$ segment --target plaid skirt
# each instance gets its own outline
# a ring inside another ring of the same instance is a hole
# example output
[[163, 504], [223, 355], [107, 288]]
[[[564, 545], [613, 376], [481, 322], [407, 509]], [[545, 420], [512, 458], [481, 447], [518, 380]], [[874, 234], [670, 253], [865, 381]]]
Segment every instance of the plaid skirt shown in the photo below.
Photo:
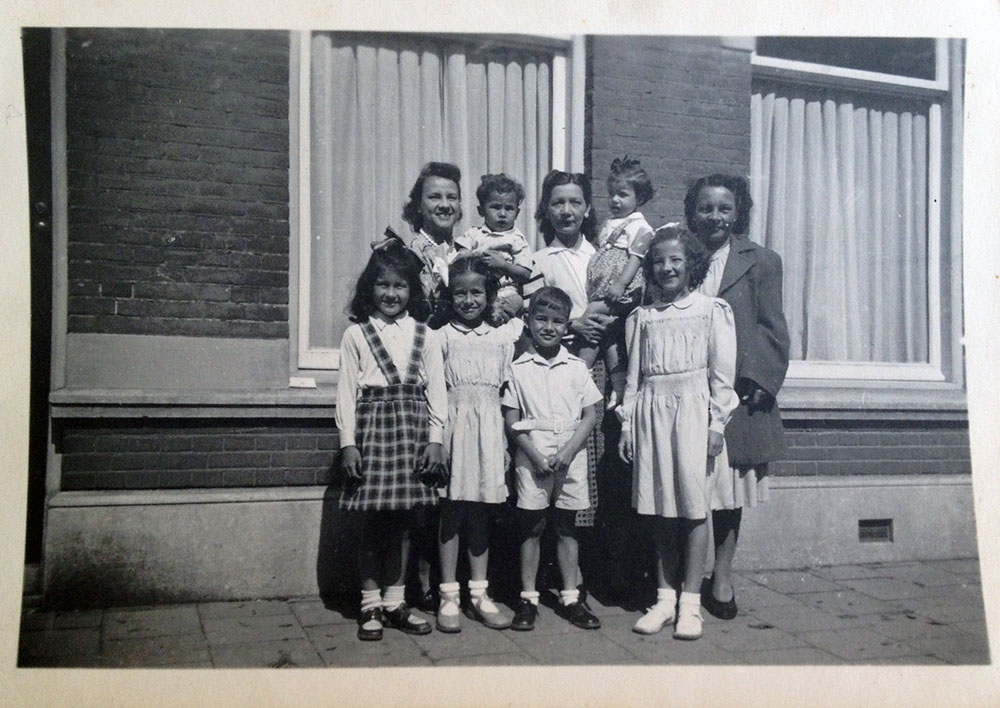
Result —
[[362, 462], [362, 479], [356, 482], [350, 480], [344, 488], [340, 503], [341, 508], [354, 511], [379, 510], [407, 510], [418, 506], [436, 504], [438, 496], [435, 490], [421, 482], [416, 468], [420, 454], [428, 439], [428, 421], [427, 400], [422, 386], [414, 384], [392, 384], [387, 386], [363, 390], [356, 409], [357, 423], [357, 440]]

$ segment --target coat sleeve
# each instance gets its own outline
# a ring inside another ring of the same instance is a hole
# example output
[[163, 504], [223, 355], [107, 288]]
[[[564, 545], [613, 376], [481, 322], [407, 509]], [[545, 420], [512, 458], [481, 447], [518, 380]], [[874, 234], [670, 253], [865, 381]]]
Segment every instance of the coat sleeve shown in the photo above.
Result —
[[780, 257], [769, 249], [759, 248], [757, 252], [756, 277], [755, 281], [757, 297], [757, 320], [754, 327], [752, 344], [746, 348], [739, 374], [740, 378], [749, 379], [775, 397], [782, 385], [787, 370], [790, 344], [787, 325], [782, 306], [782, 265]]

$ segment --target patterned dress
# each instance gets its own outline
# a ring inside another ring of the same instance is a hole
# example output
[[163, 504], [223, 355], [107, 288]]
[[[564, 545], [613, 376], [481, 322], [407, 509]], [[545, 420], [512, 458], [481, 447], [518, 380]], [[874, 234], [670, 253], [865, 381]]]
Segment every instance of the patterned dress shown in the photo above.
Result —
[[500, 402], [501, 387], [509, 377], [515, 342], [523, 330], [523, 321], [512, 320], [496, 329], [485, 322], [474, 330], [452, 321], [439, 330], [445, 362], [445, 378], [448, 390], [448, 420], [445, 430], [444, 443], [451, 462], [451, 474], [448, 487], [441, 490], [441, 495], [453, 500], [492, 503], [500, 503], [508, 499], [505, 456], [507, 448]]
[[401, 378], [371, 321], [365, 321], [360, 324], [366, 342], [389, 385], [362, 389], [356, 408], [357, 431], [356, 440], [361, 457], [362, 477], [359, 482], [347, 484], [340, 501], [341, 507], [348, 510], [404, 510], [438, 502], [435, 491], [421, 482], [416, 469], [420, 453], [428, 439], [429, 418], [427, 400], [424, 387], [419, 380], [419, 367], [427, 330], [423, 323], [417, 323], [415, 336], [406, 371]]

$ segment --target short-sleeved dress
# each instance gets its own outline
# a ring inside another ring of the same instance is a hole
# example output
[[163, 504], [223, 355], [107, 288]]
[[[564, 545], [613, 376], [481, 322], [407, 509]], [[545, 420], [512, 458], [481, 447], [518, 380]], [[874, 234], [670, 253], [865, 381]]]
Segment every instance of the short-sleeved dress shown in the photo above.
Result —
[[707, 457], [708, 430], [722, 431], [739, 400], [732, 386], [735, 368], [736, 336], [731, 308], [724, 301], [693, 292], [664, 307], [643, 306], [632, 313], [626, 323], [629, 351], [629, 369], [623, 405], [623, 435], [633, 435], [633, 506], [640, 514], [702, 520], [708, 513], [714, 472], [728, 467], [725, 451], [713, 460]]
[[438, 331], [444, 355], [445, 377], [448, 390], [448, 418], [445, 430], [444, 444], [451, 462], [451, 474], [447, 489], [440, 490], [441, 496], [453, 500], [492, 503], [503, 503], [508, 497], [505, 456], [507, 448], [500, 403], [501, 386], [509, 378], [515, 343], [524, 327], [522, 320], [512, 320], [498, 328], [485, 323], [473, 329], [451, 321]]
[[[653, 230], [640, 212], [634, 212], [625, 217], [606, 220], [598, 237], [598, 249], [588, 265], [587, 274], [587, 285], [588, 297], [591, 302], [607, 299], [609, 289], [623, 271], [631, 255], [641, 258], [645, 256]], [[625, 316], [641, 302], [644, 285], [644, 277], [641, 267], [622, 295], [612, 306], [619, 316]]]

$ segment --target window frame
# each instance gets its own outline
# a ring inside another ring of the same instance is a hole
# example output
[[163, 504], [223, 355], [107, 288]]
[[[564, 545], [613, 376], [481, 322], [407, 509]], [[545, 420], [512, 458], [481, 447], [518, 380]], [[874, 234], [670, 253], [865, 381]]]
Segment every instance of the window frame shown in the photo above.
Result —
[[[856, 399], [865, 405], [865, 391], [877, 388], [900, 392], [905, 389], [937, 391], [964, 388], [961, 341], [961, 200], [959, 196], [961, 181], [961, 40], [937, 38], [935, 42], [935, 78], [931, 80], [758, 55], [754, 39], [750, 60], [753, 79], [767, 79], [813, 86], [881, 93], [923, 100], [928, 104], [927, 244], [928, 252], [927, 292], [928, 362], [907, 363], [792, 360], [786, 378], [785, 397], [822, 405], [815, 394], [823, 387], [841, 389], [851, 387], [858, 389]], [[946, 171], [953, 192], [948, 197], [948, 213], [944, 209]], [[942, 312], [943, 297], [950, 290], [950, 314]], [[946, 264], [942, 261], [945, 238], [949, 244], [950, 262]], [[945, 362], [946, 349], [951, 359]]]

